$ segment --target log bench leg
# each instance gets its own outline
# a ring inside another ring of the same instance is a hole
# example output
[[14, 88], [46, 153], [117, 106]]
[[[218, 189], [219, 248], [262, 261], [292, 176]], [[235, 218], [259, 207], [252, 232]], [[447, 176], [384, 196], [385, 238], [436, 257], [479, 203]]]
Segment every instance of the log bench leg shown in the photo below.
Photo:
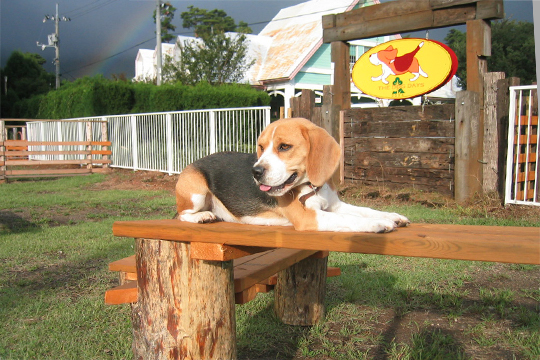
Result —
[[143, 239], [136, 239], [136, 256], [138, 291], [138, 299], [132, 308], [132, 319], [134, 340], [133, 347], [134, 359], [150, 360], [155, 359], [236, 359], [236, 340], [233, 268], [232, 261], [222, 262], [190, 259], [190, 244], [181, 242]]
[[309, 257], [303, 260], [286, 269], [279, 272], [277, 278], [277, 283], [274, 289], [275, 303], [275, 310], [276, 314], [285, 324], [307, 326], [314, 325], [324, 318], [324, 304], [326, 288], [327, 268], [328, 257], [318, 258]]

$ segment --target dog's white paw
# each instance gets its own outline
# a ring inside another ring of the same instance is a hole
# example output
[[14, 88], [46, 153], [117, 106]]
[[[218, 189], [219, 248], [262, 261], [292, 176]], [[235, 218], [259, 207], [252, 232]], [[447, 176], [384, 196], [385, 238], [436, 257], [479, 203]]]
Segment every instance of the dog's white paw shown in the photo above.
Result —
[[371, 231], [378, 233], [385, 233], [389, 232], [394, 231], [396, 227], [396, 223], [393, 220], [389, 219], [372, 219], [372, 229]]
[[409, 225], [410, 225], [410, 220], [406, 217], [402, 215], [395, 213], [389, 213], [392, 215], [392, 219], [398, 227], [405, 227]]
[[409, 225], [410, 223], [409, 219], [404, 216], [397, 213], [387, 213], [383, 212], [382, 214], [382, 218], [391, 220], [394, 222], [397, 227], [405, 227]]
[[201, 211], [203, 212], [191, 213], [181, 214], [178, 218], [180, 219], [178, 220], [194, 223], [206, 223], [213, 222], [217, 220], [215, 214], [209, 211]]

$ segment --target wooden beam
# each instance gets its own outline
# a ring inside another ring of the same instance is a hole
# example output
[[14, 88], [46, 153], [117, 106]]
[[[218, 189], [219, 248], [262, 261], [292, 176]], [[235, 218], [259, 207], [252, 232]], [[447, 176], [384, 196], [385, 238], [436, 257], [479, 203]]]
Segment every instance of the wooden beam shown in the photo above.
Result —
[[235, 293], [240, 292], [258, 283], [263, 279], [267, 279], [280, 271], [289, 267], [300, 261], [313, 255], [316, 251], [310, 250], [284, 249], [274, 249], [263, 253], [248, 256], [238, 259], [234, 263], [234, 277], [235, 281], [234, 286]]
[[[332, 104], [338, 106], [342, 110], [351, 109], [350, 88], [351, 84], [350, 63], [350, 55], [349, 44], [341, 41], [331, 43], [331, 55], [334, 66], [334, 79]], [[334, 138], [339, 139], [339, 133], [334, 133], [335, 130], [340, 129], [336, 125], [336, 119], [339, 119], [339, 114], [335, 114], [335, 119], [332, 120], [333, 125], [331, 134]]]
[[244, 257], [269, 250], [265, 248], [250, 246], [252, 247], [242, 247], [219, 244], [192, 242], [191, 245], [191, 249], [190, 253], [191, 259], [205, 260], [210, 261], [228, 261]]
[[56, 175], [58, 176], [66, 174], [89, 174], [92, 172], [87, 169], [83, 168], [84, 169], [79, 168], [77, 169], [43, 169], [21, 170], [6, 170], [5, 173], [6, 176], [23, 176], [27, 175], [29, 176], [40, 177], [43, 175]]
[[376, 254], [434, 258], [470, 260], [532, 264], [540, 264], [540, 228], [522, 227], [502, 227], [435, 224], [415, 224], [387, 234], [296, 231], [291, 227], [241, 225], [231, 223], [195, 224], [174, 220], [149, 220], [145, 221], [121, 221], [113, 223], [113, 233], [117, 236], [158, 239], [176, 241], [195, 241], [233, 245], [271, 247], [310, 250]]
[[[466, 42], [467, 62], [467, 90], [477, 92], [483, 96], [484, 91], [484, 76], [487, 72], [487, 56], [491, 56], [491, 28], [489, 23], [483, 20], [473, 20], [467, 22]], [[480, 104], [481, 111], [484, 108], [483, 99], [481, 95]]]
[[323, 16], [323, 42], [328, 43], [339, 41], [347, 41], [394, 34], [402, 32], [416, 31], [464, 24], [468, 21], [483, 19], [487, 20], [504, 18], [503, 0], [447, 0], [437, 1], [421, 0], [417, 1], [403, 0], [398, 0], [361, 8], [339, 14]]
[[499, 133], [501, 130], [498, 125], [497, 112], [497, 87], [498, 81], [505, 78], [505, 72], [487, 72], [484, 77], [484, 120], [483, 159], [484, 168], [483, 173], [483, 191], [490, 192], [498, 191], [499, 183], [498, 185], [500, 171], [499, 166]]
[[480, 128], [480, 95], [478, 92], [466, 91], [461, 91], [456, 94], [456, 101], [455, 144], [455, 199], [459, 202], [463, 202], [469, 199], [476, 193], [481, 193], [483, 184], [482, 177], [482, 170], [483, 126]]
[[61, 146], [111, 146], [111, 141], [74, 141], [68, 142], [46, 141], [34, 141], [12, 140], [5, 140], [7, 141], [0, 142], [0, 146]]

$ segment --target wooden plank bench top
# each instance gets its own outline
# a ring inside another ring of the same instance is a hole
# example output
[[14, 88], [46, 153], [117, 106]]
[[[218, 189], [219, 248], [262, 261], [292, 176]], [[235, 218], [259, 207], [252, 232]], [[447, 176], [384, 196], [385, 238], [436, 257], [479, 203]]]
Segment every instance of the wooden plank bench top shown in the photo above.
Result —
[[291, 227], [244, 225], [222, 222], [207, 224], [196, 224], [173, 220], [147, 220], [145, 221], [118, 221], [113, 224], [113, 232], [115, 236], [166, 240], [175, 241], [223, 244], [239, 246], [259, 246], [269, 248], [280, 248], [390, 255], [433, 258], [531, 264], [540, 264], [540, 227], [513, 227], [435, 224], [413, 224], [406, 228], [400, 228], [394, 232], [382, 234], [296, 231]]

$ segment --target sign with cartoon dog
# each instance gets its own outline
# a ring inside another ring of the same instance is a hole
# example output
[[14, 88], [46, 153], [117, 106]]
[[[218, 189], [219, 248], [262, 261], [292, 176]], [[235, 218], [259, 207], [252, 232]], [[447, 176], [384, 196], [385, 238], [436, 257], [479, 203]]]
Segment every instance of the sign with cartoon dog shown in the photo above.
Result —
[[352, 79], [357, 88], [366, 94], [385, 99], [406, 99], [416, 97], [434, 91], [449, 81], [456, 74], [458, 62], [455, 54], [448, 46], [433, 40], [411, 38], [395, 40], [384, 43], [369, 50], [358, 59], [352, 70]]

